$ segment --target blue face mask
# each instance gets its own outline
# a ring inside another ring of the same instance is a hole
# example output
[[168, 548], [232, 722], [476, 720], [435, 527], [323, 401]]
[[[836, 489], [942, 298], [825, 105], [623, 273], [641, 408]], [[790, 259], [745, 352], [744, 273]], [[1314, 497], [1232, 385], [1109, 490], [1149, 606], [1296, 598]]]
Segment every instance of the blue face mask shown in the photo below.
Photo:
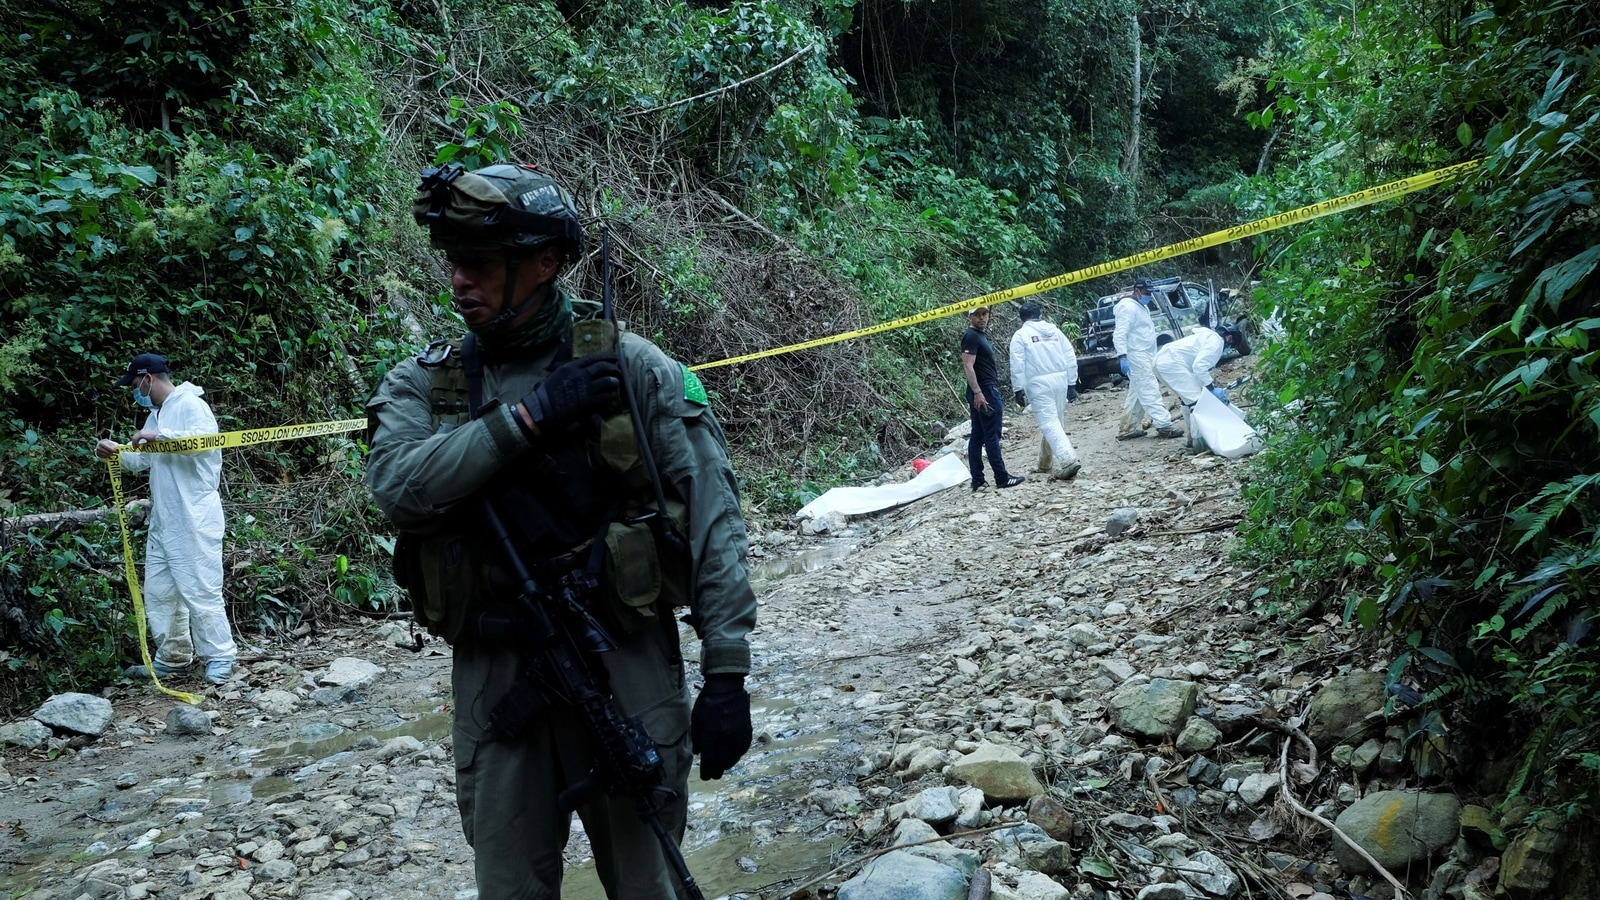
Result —
[[155, 409], [153, 399], [149, 394], [139, 387], [135, 387], [133, 397], [136, 404], [147, 409]]

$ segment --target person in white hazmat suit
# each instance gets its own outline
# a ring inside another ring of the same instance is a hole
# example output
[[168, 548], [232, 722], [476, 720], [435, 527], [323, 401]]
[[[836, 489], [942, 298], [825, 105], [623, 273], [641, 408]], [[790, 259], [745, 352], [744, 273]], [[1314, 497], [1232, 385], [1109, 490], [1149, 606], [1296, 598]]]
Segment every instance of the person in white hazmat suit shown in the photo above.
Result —
[[[148, 530], [143, 588], [147, 619], [157, 647], [152, 659], [158, 676], [178, 675], [199, 658], [206, 659], [205, 680], [215, 684], [225, 683], [231, 675], [238, 655], [223, 601], [223, 556], [224, 521], [219, 489], [222, 462], [220, 449], [174, 453], [121, 453], [120, 462], [124, 470], [150, 472], [152, 506]], [[191, 382], [173, 385], [165, 357], [147, 353], [135, 357], [117, 385], [133, 387], [135, 402], [152, 411], [129, 443], [136, 447], [151, 441], [219, 433], [210, 405], [200, 398], [204, 390]], [[119, 451], [117, 442], [107, 439], [98, 443], [95, 454], [104, 459]], [[134, 666], [128, 674], [149, 677], [143, 666]]]
[[1114, 306], [1113, 346], [1121, 361], [1123, 375], [1129, 379], [1129, 389], [1124, 404], [1123, 429], [1118, 435], [1118, 440], [1127, 440], [1145, 436], [1142, 420], [1148, 416], [1162, 438], [1180, 437], [1184, 432], [1175, 426], [1162, 398], [1154, 368], [1157, 349], [1157, 335], [1150, 309], [1154, 303], [1147, 280], [1136, 281], [1132, 296], [1122, 298]]
[[1210, 392], [1225, 405], [1229, 403], [1227, 392], [1213, 383], [1211, 372], [1229, 347], [1242, 347], [1243, 335], [1236, 326], [1222, 324], [1215, 330], [1205, 327], [1197, 327], [1191, 334], [1167, 344], [1159, 349], [1155, 356], [1155, 370], [1161, 381], [1180, 397], [1187, 418], [1203, 392]]
[[1076, 394], [1078, 375], [1076, 354], [1069, 340], [1058, 327], [1042, 319], [1040, 304], [1029, 302], [1020, 307], [1018, 316], [1023, 322], [1010, 339], [1009, 353], [1014, 400], [1021, 406], [1030, 405], [1043, 437], [1038, 468], [1042, 471], [1049, 471], [1053, 480], [1065, 480], [1074, 477], [1082, 469], [1077, 454], [1064, 429], [1063, 419], [1067, 405]]

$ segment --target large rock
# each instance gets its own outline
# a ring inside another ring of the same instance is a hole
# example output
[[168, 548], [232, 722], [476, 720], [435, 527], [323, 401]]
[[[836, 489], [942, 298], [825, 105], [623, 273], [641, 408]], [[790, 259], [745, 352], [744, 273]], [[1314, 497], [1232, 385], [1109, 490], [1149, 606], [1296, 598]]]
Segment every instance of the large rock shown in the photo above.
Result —
[[871, 861], [853, 878], [841, 885], [837, 897], [841, 900], [967, 900], [969, 875], [961, 870], [903, 850], [896, 850]]
[[287, 716], [293, 714], [299, 707], [299, 698], [294, 694], [286, 691], [273, 689], [264, 691], [253, 700], [254, 706], [266, 715]]
[[1238, 790], [1239, 797], [1246, 803], [1252, 805], [1258, 805], [1269, 796], [1276, 795], [1281, 783], [1281, 776], [1279, 772], [1253, 774], [1244, 779]]
[[1014, 751], [996, 744], [985, 742], [977, 750], [955, 761], [950, 768], [949, 777], [982, 790], [986, 797], [999, 801], [1023, 801], [1044, 792], [1044, 788], [1027, 763]]
[[1221, 859], [1210, 852], [1202, 850], [1188, 857], [1186, 864], [1174, 867], [1182, 879], [1207, 894], [1220, 897], [1231, 897], [1242, 888], [1242, 880]]
[[1062, 803], [1047, 793], [1033, 797], [1027, 805], [1028, 820], [1039, 826], [1051, 837], [1060, 841], [1068, 841], [1072, 839], [1075, 826], [1074, 816]]
[[1037, 825], [1030, 823], [1024, 823], [1012, 828], [1003, 829], [994, 833], [998, 857], [1002, 860], [1020, 869], [1036, 871], [1054, 875], [1071, 873], [1073, 864], [1073, 858], [1070, 846], [1052, 838]]
[[1383, 708], [1386, 699], [1385, 678], [1381, 673], [1356, 671], [1335, 678], [1317, 692], [1310, 705], [1307, 717], [1306, 732], [1319, 747], [1330, 747], [1342, 742], [1357, 743], [1367, 727], [1365, 720], [1367, 715]]
[[935, 747], [924, 747], [911, 756], [904, 767], [904, 776], [906, 780], [914, 780], [928, 774], [938, 771], [944, 767], [946, 760], [945, 752]]
[[1220, 706], [1210, 711], [1209, 719], [1221, 732], [1223, 736], [1231, 740], [1242, 736], [1255, 727], [1264, 710], [1263, 704], [1258, 703], [1231, 703]]
[[1024, 871], [1018, 877], [1018, 883], [1015, 892], [1018, 900], [1070, 900], [1072, 895], [1068, 889], [1046, 875], [1036, 871]]
[[[1360, 799], [1339, 815], [1335, 824], [1351, 839], [1368, 851], [1379, 864], [1392, 871], [1425, 859], [1451, 844], [1457, 836], [1461, 814], [1461, 804], [1454, 795], [1422, 793], [1407, 791], [1379, 791]], [[1373, 870], [1356, 851], [1344, 842], [1335, 838], [1334, 847], [1338, 861], [1346, 870], [1367, 873]]]
[[1199, 716], [1191, 716], [1185, 724], [1176, 741], [1176, 748], [1185, 753], [1201, 753], [1212, 750], [1221, 742], [1222, 734], [1217, 727]]
[[170, 737], [183, 736], [198, 736], [210, 734], [212, 725], [210, 717], [203, 711], [187, 704], [171, 708], [167, 714], [165, 734]]
[[920, 820], [908, 819], [900, 822], [896, 827], [891, 840], [891, 846], [905, 848], [905, 852], [954, 868], [969, 878], [982, 860], [976, 850], [955, 847], [947, 841], [939, 840], [940, 835], [931, 825]]
[[1558, 858], [1567, 844], [1563, 823], [1555, 820], [1542, 819], [1536, 825], [1526, 830], [1511, 842], [1501, 860], [1499, 887], [1515, 900], [1530, 900], [1545, 896], [1557, 873]]
[[956, 819], [960, 811], [960, 793], [954, 785], [926, 789], [910, 799], [891, 806], [888, 815], [890, 822], [909, 818], [931, 823], [945, 823]]
[[51, 729], [42, 723], [30, 718], [0, 726], [0, 746], [16, 747], [27, 750], [35, 750], [44, 747], [52, 735]]
[[52, 728], [86, 735], [99, 736], [112, 720], [112, 704], [108, 699], [81, 693], [66, 693], [52, 696], [34, 713], [34, 719]]
[[1174, 736], [1193, 714], [1199, 690], [1198, 686], [1191, 682], [1155, 679], [1146, 684], [1128, 684], [1119, 689], [1110, 701], [1112, 722], [1120, 731], [1156, 739], [1164, 739]]
[[317, 683], [327, 686], [350, 687], [360, 688], [369, 685], [386, 670], [368, 661], [347, 657], [333, 659], [327, 671], [317, 676]]
[[1106, 523], [1105, 530], [1108, 536], [1115, 538], [1131, 529], [1137, 522], [1138, 510], [1133, 508], [1120, 508], [1115, 510]]

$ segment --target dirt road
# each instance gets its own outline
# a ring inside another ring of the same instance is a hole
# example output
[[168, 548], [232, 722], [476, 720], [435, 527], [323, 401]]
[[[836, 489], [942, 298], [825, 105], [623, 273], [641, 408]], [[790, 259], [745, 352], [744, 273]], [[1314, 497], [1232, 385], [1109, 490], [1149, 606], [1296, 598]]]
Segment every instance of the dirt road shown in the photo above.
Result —
[[[1108, 698], [1119, 684], [1142, 675], [1197, 681], [1215, 701], [1288, 699], [1310, 676], [1251, 674], [1282, 649], [1282, 635], [1258, 636], [1247, 604], [1255, 584], [1227, 560], [1230, 525], [1239, 517], [1234, 462], [1189, 455], [1181, 441], [1113, 440], [1122, 392], [1091, 392], [1070, 407], [1069, 430], [1085, 465], [1073, 482], [1051, 482], [1036, 474], [1018, 488], [971, 493], [964, 486], [855, 524], [842, 536], [803, 538], [790, 530], [756, 535], [762, 550], [754, 573], [763, 604], [754, 649], [757, 747], [726, 779], [693, 785], [687, 857], [708, 895], [782, 896], [869, 847], [891, 821], [890, 808], [943, 781], [940, 765], [920, 772], [906, 763], [921, 749], [950, 757], [986, 740], [1014, 747], [1078, 813], [1078, 851], [1125, 870], [1096, 821], [1142, 797], [1148, 760], [1180, 761], [1172, 746], [1144, 748], [1106, 728]], [[97, 741], [58, 752], [5, 752], [0, 794], [0, 881], [14, 896], [49, 898], [160, 896], [164, 900], [290, 896], [317, 898], [473, 897], [470, 855], [455, 812], [449, 742], [448, 648], [435, 641], [420, 655], [394, 646], [404, 626], [387, 623], [336, 628], [241, 667], [241, 679], [207, 698], [205, 734], [178, 737], [166, 727], [174, 702], [137, 683], [110, 688], [114, 723]], [[1013, 471], [1028, 472], [1039, 440], [1030, 416], [1012, 406], [1005, 448]], [[600, 897], [576, 822], [568, 897]], [[1238, 798], [1188, 786], [1195, 815], [1239, 819]], [[1120, 509], [1136, 511], [1132, 529], [1112, 538], [1106, 522]], [[1118, 895], [1114, 879], [1084, 878], [1078, 892]], [[995, 804], [973, 814], [980, 825], [1019, 814]], [[1210, 842], [1231, 861], [1245, 858], [1224, 838]], [[1323, 652], [1349, 653], [1330, 637]], [[1253, 877], [1258, 897], [1271, 879]]]

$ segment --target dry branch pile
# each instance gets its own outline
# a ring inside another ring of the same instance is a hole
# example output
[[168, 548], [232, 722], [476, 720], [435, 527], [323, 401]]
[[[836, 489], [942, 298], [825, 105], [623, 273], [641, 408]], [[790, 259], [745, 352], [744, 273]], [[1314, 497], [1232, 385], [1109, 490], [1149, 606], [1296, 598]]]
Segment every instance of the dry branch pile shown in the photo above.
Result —
[[[511, 145], [519, 161], [533, 162], [560, 178], [575, 195], [589, 233], [585, 256], [566, 278], [585, 297], [598, 299], [601, 287], [599, 225], [610, 227], [614, 289], [619, 317], [690, 365], [843, 332], [874, 322], [865, 304], [841, 281], [822, 272], [787, 240], [763, 225], [725, 196], [725, 185], [708, 178], [690, 163], [678, 124], [683, 113], [606, 116], [566, 103], [520, 117], [522, 133]], [[927, 445], [942, 396], [885, 398], [868, 341], [854, 341], [710, 371], [702, 375], [740, 462], [802, 480], [813, 476], [805, 448], [854, 449], [875, 441], [883, 460], [898, 464]], [[405, 60], [384, 88], [395, 167], [419, 169], [436, 139], [462, 140], [434, 111], [453, 95], [472, 108], [534, 93], [531, 85], [492, 82], [477, 72], [506, 70], [483, 29], [460, 28], [447, 48], [417, 47], [401, 54]], [[433, 336], [446, 334], [460, 325], [431, 318], [429, 297], [389, 297]], [[418, 239], [414, 269], [442, 274]], [[922, 358], [913, 363], [925, 372], [937, 363]], [[738, 91], [763, 91], [759, 80]]]

